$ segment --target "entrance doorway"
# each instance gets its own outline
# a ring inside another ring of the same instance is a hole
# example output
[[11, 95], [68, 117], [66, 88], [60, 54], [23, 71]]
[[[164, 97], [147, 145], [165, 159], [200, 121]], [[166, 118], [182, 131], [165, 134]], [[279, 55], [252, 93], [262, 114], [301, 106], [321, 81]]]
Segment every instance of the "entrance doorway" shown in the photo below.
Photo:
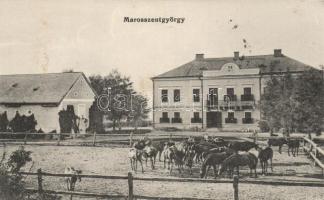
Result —
[[221, 128], [222, 126], [222, 113], [220, 112], [207, 112], [207, 128]]

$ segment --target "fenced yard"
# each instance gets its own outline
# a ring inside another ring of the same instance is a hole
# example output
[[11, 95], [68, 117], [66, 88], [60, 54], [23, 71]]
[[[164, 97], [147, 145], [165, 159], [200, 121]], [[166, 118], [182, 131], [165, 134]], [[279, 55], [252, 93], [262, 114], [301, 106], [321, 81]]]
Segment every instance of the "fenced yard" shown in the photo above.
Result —
[[[72, 166], [83, 171], [84, 177], [81, 182], [77, 182], [75, 192], [80, 194], [85, 193], [111, 195], [120, 195], [123, 200], [128, 194], [128, 182], [126, 178], [130, 167], [127, 156], [128, 148], [114, 147], [95, 147], [69, 146], [52, 146], [26, 145], [26, 150], [33, 151], [32, 156], [34, 163], [30, 163], [21, 170], [36, 173], [38, 168], [42, 169], [44, 173], [59, 174], [63, 174], [65, 166]], [[248, 170], [244, 168], [241, 174], [239, 188], [239, 195], [240, 199], [307, 199], [321, 199], [324, 194], [321, 170], [312, 166], [310, 160], [304, 155], [297, 157], [288, 156], [285, 147], [282, 154], [278, 153], [277, 148], [274, 148], [274, 172], [268, 176], [260, 176], [256, 179], [247, 177]], [[192, 181], [190, 182], [181, 182], [171, 181], [171, 179], [198, 179], [199, 175], [199, 165], [194, 166], [192, 177], [187, 170], [180, 175], [176, 170], [170, 175], [163, 167], [163, 163], [157, 162], [156, 164], [157, 170], [152, 170], [144, 165], [145, 173], [133, 173], [134, 177], [134, 194], [144, 196], [172, 198], [192, 197], [204, 199], [233, 199], [233, 180], [221, 178], [216, 181], [212, 180], [213, 175], [210, 169], [210, 178], [204, 183]], [[44, 190], [67, 192], [64, 177], [44, 175], [42, 185]], [[29, 175], [25, 179], [28, 187], [37, 190], [38, 186], [37, 177]], [[86, 176], [108, 176], [112, 176], [125, 177], [121, 179], [100, 179], [90, 178]], [[18, 148], [18, 145], [9, 145], [7, 148], [8, 154]], [[87, 198], [74, 195], [73, 199]], [[149, 179], [156, 179], [160, 181], [153, 181]], [[257, 171], [260, 173], [260, 166]], [[68, 199], [69, 195], [64, 197]]]

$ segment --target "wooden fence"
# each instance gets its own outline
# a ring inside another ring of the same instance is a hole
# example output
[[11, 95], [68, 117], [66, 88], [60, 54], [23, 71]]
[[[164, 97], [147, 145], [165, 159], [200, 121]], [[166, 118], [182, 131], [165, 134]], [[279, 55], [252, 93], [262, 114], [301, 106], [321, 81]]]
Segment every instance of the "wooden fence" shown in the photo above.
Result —
[[324, 176], [324, 165], [319, 158], [324, 156], [324, 150], [319, 147], [318, 146], [316, 143], [309, 139], [305, 137], [303, 139], [303, 149], [305, 153], [309, 155], [314, 161], [313, 163], [315, 167], [316, 165], [319, 166], [322, 170], [322, 176]]
[[[14, 137], [23, 136], [23, 138], [12, 138], [6, 139], [8, 138], [2, 139], [0, 137], [0, 142], [3, 143], [20, 143], [25, 145], [29, 143], [29, 142], [33, 142], [39, 138], [54, 137], [50, 140], [47, 139], [47, 141], [51, 141], [51, 144], [59, 146], [65, 144], [62, 144], [62, 138], [66, 138], [73, 139], [75, 135], [74, 135], [70, 133], [28, 133], [26, 132], [22, 133], [0, 132], [0, 136], [3, 135], [7, 135], [11, 137], [14, 136]], [[132, 141], [136, 138], [140, 138], [146, 136], [147, 136], [147, 134], [95, 134], [97, 133], [89, 134], [82, 134], [78, 133], [76, 137], [92, 137], [92, 140], [85, 141], [81, 142], [82, 143], [76, 146], [98, 146], [97, 143], [101, 141], [99, 140], [98, 142], [98, 137], [107, 137], [104, 139], [109, 139], [109, 137], [113, 137], [118, 136], [125, 137], [125, 139], [115, 140], [109, 141], [105, 140], [105, 142], [110, 143], [120, 143], [122, 142], [126, 144], [132, 143]], [[186, 135], [165, 133], [166, 134], [154, 134], [150, 135], [148, 134], [148, 136], [159, 137], [160, 140], [162, 138], [167, 139], [182, 139], [187, 137], [185, 136]], [[86, 142], [89, 142], [85, 145], [81, 145]], [[32, 138], [36, 136], [36, 139]], [[44, 141], [44, 139], [40, 140]], [[68, 146], [72, 146], [74, 145], [70, 145]]]
[[197, 200], [209, 200], [211, 199], [203, 198], [177, 197], [157, 197], [134, 194], [134, 181], [147, 181], [170, 182], [190, 182], [213, 183], [233, 183], [234, 199], [238, 200], [238, 186], [239, 180], [237, 176], [234, 176], [233, 181], [229, 180], [217, 180], [207, 179], [185, 178], [156, 178], [138, 177], [134, 177], [130, 171], [127, 176], [117, 176], [95, 175], [78, 175], [82, 178], [107, 179], [128, 180], [128, 194], [123, 195], [119, 194], [111, 195], [113, 194], [104, 194], [84, 192], [68, 191], [61, 191], [45, 190], [43, 187], [43, 177], [70, 177], [73, 175], [63, 174], [58, 174], [48, 173], [42, 172], [42, 170], [38, 168], [37, 173], [27, 172], [20, 172], [21, 175], [37, 176], [38, 188], [36, 189], [27, 189], [27, 192], [32, 193], [38, 193], [41, 195], [45, 193], [52, 194], [70, 195], [71, 200], [73, 195], [82, 196], [94, 197], [111, 198], [122, 198], [130, 200], [137, 199], [165, 199], [165, 200], [169, 199], [178, 200], [182, 199]]
[[25, 175], [36, 176], [38, 183], [38, 189], [27, 189], [28, 192], [33, 193], [38, 193], [42, 194], [44, 193], [55, 194], [68, 195], [72, 198], [73, 195], [80, 196], [96, 197], [109, 198], [121, 198], [130, 200], [137, 199], [163, 199], [167, 200], [169, 199], [178, 200], [182, 199], [197, 200], [208, 200], [205, 198], [173, 197], [157, 197], [134, 194], [134, 188], [137, 185], [134, 185], [134, 181], [144, 181], [167, 182], [188, 182], [211, 183], [222, 183], [233, 184], [233, 200], [239, 200], [239, 195], [238, 191], [239, 189], [239, 183], [242, 184], [270, 185], [275, 186], [292, 186], [315, 187], [324, 187], [324, 182], [318, 181], [309, 181], [287, 180], [273, 181], [275, 180], [261, 180], [255, 179], [239, 180], [238, 176], [234, 175], [233, 180], [227, 179], [209, 179], [187, 178], [171, 178], [149, 177], [134, 177], [130, 171], [127, 176], [117, 176], [95, 175], [80, 175], [81, 178], [108, 179], [128, 180], [128, 194], [117, 194], [115, 195], [109, 194], [69, 191], [61, 191], [45, 190], [43, 187], [43, 177], [71, 177], [71, 175], [65, 174], [58, 174], [48, 173], [42, 172], [42, 170], [38, 168], [37, 173], [27, 172], [20, 172], [20, 174]]

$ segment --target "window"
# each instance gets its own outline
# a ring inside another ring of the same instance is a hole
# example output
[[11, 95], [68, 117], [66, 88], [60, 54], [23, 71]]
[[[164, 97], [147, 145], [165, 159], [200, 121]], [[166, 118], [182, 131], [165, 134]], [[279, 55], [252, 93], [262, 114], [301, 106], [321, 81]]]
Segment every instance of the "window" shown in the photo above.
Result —
[[194, 112], [194, 119], [199, 119], [199, 112]]
[[234, 112], [228, 112], [228, 118], [230, 119], [234, 119]]
[[160, 123], [170, 123], [170, 119], [168, 117], [168, 112], [162, 112], [162, 118], [160, 118]]
[[237, 120], [234, 116], [234, 112], [228, 112], [228, 118], [225, 118], [225, 123], [237, 123]]
[[208, 104], [209, 106], [213, 106], [218, 104], [218, 88], [209, 88], [208, 100]]
[[202, 120], [199, 115], [201, 113], [197, 112], [194, 112], [193, 114], [193, 118], [191, 118], [191, 123], [202, 123]]
[[174, 118], [172, 118], [172, 123], [182, 123], [182, 119], [180, 117], [180, 112], [174, 112]]
[[180, 112], [174, 112], [174, 118], [178, 118], [176, 119], [180, 118]]
[[180, 90], [179, 89], [175, 89], [174, 92], [174, 102], [180, 102]]
[[200, 102], [200, 89], [193, 89], [193, 101], [196, 102]]
[[245, 112], [245, 119], [251, 119], [252, 117], [251, 112]]
[[167, 117], [168, 119], [168, 112], [162, 112], [162, 118], [166, 119]]
[[161, 98], [162, 102], [168, 102], [168, 90], [163, 89], [162, 91], [161, 89]]
[[245, 112], [245, 115], [244, 116], [246, 117], [242, 118], [242, 123], [245, 124], [250, 124], [254, 123], [254, 119], [253, 121], [251, 112]]
[[234, 88], [227, 88], [227, 95], [229, 96], [233, 96], [234, 94]]
[[249, 87], [245, 87], [244, 90], [244, 95], [251, 95], [251, 88]]

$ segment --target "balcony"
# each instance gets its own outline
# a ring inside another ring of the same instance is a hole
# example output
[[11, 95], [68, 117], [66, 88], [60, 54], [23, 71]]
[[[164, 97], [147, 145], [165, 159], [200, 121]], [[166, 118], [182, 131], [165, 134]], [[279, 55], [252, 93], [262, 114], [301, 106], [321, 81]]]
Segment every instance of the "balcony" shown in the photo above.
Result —
[[250, 109], [254, 109], [255, 105], [255, 101], [228, 101], [230, 102], [224, 101], [218, 101], [210, 102], [208, 99], [206, 103], [206, 106], [208, 110], [228, 110], [230, 110], [229, 109], [238, 111], [243, 110]]
[[182, 118], [172, 118], [171, 122], [172, 120], [172, 123], [182, 123]]
[[243, 94], [245, 95], [241, 95], [241, 101], [254, 101], [254, 95], [250, 94]]
[[225, 118], [225, 123], [235, 123], [236, 125], [237, 121], [237, 118]]
[[224, 101], [237, 101], [237, 96], [235, 95], [224, 95]]
[[168, 118], [160, 118], [160, 123], [170, 123], [170, 119]]
[[191, 118], [191, 123], [202, 123], [202, 118]]
[[254, 123], [254, 119], [252, 118], [242, 118], [242, 123], [245, 124], [253, 124]]
[[207, 108], [210, 109], [218, 109], [218, 101], [213, 101], [207, 100]]

